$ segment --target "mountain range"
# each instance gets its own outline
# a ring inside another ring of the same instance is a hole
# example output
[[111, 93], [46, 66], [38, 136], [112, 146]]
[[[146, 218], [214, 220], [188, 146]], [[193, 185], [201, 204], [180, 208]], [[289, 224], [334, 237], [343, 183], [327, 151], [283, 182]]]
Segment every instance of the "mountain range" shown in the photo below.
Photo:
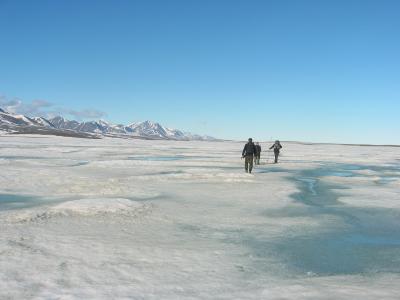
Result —
[[113, 124], [103, 120], [93, 121], [85, 121], [81, 122], [74, 120], [68, 120], [60, 116], [47, 119], [43, 117], [29, 117], [24, 115], [20, 115], [8, 112], [0, 108], [0, 130], [16, 134], [40, 134], [53, 135], [70, 136], [86, 138], [101, 138], [105, 136], [121, 138], [165, 139], [170, 140], [215, 140], [215, 138], [208, 136], [203, 136], [165, 127], [155, 122], [149, 121], [133, 123], [129, 125], [117, 124]]

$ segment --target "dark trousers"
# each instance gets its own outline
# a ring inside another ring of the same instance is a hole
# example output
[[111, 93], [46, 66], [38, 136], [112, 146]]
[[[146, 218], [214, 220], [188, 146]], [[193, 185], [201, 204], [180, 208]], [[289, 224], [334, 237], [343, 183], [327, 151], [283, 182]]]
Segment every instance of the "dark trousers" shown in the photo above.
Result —
[[250, 173], [252, 172], [253, 164], [253, 155], [246, 155], [245, 158], [245, 171]]
[[274, 151], [275, 159], [275, 163], [279, 163], [278, 162], [279, 151]]

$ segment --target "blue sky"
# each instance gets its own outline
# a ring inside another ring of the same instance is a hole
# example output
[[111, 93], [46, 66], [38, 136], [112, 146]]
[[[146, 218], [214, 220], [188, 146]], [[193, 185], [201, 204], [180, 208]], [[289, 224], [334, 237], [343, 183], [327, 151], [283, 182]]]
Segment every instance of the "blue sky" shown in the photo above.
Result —
[[222, 138], [245, 139], [251, 136], [257, 140], [273, 139], [327, 142], [400, 144], [400, 1], [338, 1], [284, 1], [187, 0], [177, 1], [42, 1], [0, 0], [0, 104], [21, 99], [21, 111], [60, 111], [66, 115], [84, 118], [103, 118], [116, 123], [122, 123], [150, 119], [168, 126]]

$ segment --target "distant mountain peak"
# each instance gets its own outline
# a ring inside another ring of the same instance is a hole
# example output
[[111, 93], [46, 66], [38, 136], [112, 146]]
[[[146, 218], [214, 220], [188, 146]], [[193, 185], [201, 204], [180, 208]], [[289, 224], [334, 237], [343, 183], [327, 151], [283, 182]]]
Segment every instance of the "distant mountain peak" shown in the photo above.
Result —
[[100, 124], [106, 126], [112, 126], [115, 125], [105, 120], [101, 119], [97, 122]]
[[39, 124], [46, 127], [50, 127], [55, 128], [55, 127], [50, 121], [43, 117], [34, 117], [33, 119]]

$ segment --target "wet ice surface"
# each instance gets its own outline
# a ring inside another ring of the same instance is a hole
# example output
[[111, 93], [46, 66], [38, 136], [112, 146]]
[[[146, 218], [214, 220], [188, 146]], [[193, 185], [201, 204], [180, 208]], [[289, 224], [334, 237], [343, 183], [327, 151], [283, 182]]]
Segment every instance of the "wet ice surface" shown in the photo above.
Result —
[[30, 208], [42, 205], [49, 204], [53, 204], [67, 200], [65, 198], [45, 197], [41, 197], [29, 195], [11, 194], [0, 194], [0, 211], [5, 210], [12, 210]]
[[[396, 166], [379, 167], [362, 165], [356, 166], [347, 164], [335, 165], [327, 165], [323, 167], [307, 170], [296, 171], [290, 179], [298, 180], [299, 192], [292, 195], [294, 199], [307, 206], [296, 212], [300, 215], [309, 215], [317, 217], [321, 216], [338, 218], [343, 223], [344, 228], [332, 228], [319, 234], [302, 234], [274, 243], [268, 241], [264, 248], [276, 249], [277, 253], [290, 263], [298, 273], [307, 271], [312, 274], [317, 275], [384, 273], [385, 272], [400, 273], [400, 212], [385, 208], [367, 208], [346, 206], [339, 201], [341, 195], [334, 190], [349, 189], [350, 187], [327, 182], [319, 182], [324, 176], [347, 177], [361, 176], [351, 172], [357, 170], [377, 170], [384, 172], [400, 169]], [[381, 183], [386, 178], [382, 178], [377, 182]], [[400, 178], [390, 178], [396, 180]]]
[[304, 299], [397, 299], [400, 292], [400, 180], [399, 147], [356, 147], [346, 146], [285, 144], [280, 165], [266, 164], [272, 158], [269, 152], [263, 153], [262, 162], [251, 175], [244, 173], [240, 158], [242, 143], [228, 142], [177, 142], [103, 139], [98, 141], [53, 137], [1, 137], [0, 142], [0, 299]]

